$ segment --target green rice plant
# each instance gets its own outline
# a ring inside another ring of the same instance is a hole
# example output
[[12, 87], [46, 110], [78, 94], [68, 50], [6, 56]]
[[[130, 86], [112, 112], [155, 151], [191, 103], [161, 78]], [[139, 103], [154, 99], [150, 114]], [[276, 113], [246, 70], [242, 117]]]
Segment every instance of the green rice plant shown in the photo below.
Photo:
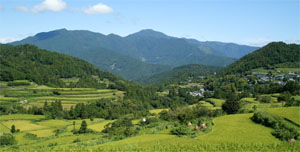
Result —
[[221, 99], [209, 98], [207, 99], [206, 100], [206, 101], [212, 104], [217, 107], [221, 107], [222, 105], [225, 101], [226, 100]]
[[148, 111], [153, 114], [157, 114], [164, 110], [167, 110], [168, 112], [168, 109], [153, 109]]
[[0, 116], [0, 120], [36, 120], [45, 119], [45, 116], [43, 115], [35, 115], [19, 114], [15, 114], [11, 115], [4, 115]]
[[279, 116], [287, 119], [294, 122], [295, 123], [299, 125], [300, 125], [300, 107], [283, 107], [279, 108], [271, 108], [265, 109], [265, 111], [271, 114]]
[[21, 130], [19, 131], [29, 131], [47, 128], [47, 127], [36, 124], [33, 123], [33, 122], [26, 120], [9, 120], [7, 121], [2, 121], [2, 124], [6, 126], [7, 127], [12, 127], [10, 126], [15, 125], [16, 128], [19, 129]]

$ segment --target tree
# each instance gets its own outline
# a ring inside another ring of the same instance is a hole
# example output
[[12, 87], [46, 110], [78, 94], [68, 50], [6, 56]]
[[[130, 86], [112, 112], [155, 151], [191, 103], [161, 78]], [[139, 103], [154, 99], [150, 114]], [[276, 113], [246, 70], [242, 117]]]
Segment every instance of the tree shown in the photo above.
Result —
[[228, 114], [233, 114], [237, 113], [240, 108], [239, 102], [236, 100], [226, 100], [226, 101], [222, 106], [223, 111], [224, 111]]
[[16, 132], [15, 125], [12, 125], [11, 128], [11, 133], [15, 133]]
[[83, 120], [81, 124], [81, 126], [79, 130], [79, 133], [86, 133], [87, 131], [87, 124], [85, 120]]
[[291, 93], [293, 95], [297, 94], [298, 92], [299, 94], [300, 86], [299, 88], [299, 83], [294, 81], [288, 81], [284, 87], [283, 86], [283, 91], [287, 91]]

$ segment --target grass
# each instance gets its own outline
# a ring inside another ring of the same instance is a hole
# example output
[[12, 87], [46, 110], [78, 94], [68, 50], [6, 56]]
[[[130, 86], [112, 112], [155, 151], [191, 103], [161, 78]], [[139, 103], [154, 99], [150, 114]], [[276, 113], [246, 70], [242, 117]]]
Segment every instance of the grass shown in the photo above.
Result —
[[300, 107], [283, 107], [285, 108], [281, 107], [283, 108], [271, 108], [265, 109], [265, 111], [274, 115], [277, 115], [283, 117], [296, 123], [299, 125], [300, 125]]

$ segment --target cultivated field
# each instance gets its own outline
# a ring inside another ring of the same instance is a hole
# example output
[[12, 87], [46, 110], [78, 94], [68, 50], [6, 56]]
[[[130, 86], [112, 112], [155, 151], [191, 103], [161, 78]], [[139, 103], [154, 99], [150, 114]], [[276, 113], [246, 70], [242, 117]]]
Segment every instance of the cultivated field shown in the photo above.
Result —
[[17, 86], [11, 87], [7, 86], [7, 82], [0, 82], [1, 86], [6, 88], [0, 90], [0, 103], [5, 104], [19, 103], [21, 105], [25, 107], [29, 107], [36, 106], [41, 107], [46, 102], [50, 103], [57, 101], [61, 101], [65, 109], [68, 109], [72, 106], [74, 106], [79, 103], [83, 103], [94, 102], [106, 98], [116, 100], [123, 97], [124, 93], [121, 91], [109, 89], [105, 89], [83, 88], [53, 88], [45, 86], [39, 86], [32, 82], [27, 82], [29, 81], [21, 80], [25, 82], [30, 83], [30, 85], [22, 86]]

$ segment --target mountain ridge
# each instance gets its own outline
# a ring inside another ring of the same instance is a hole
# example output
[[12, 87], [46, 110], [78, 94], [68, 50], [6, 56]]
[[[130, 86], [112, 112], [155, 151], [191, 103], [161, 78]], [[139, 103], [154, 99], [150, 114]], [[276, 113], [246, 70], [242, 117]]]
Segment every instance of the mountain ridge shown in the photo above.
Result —
[[[170, 70], [171, 67], [175, 67], [187, 64], [201, 64], [213, 66], [225, 66], [235, 61], [234, 58], [219, 56], [215, 54], [206, 53], [206, 50], [196, 45], [188, 43], [185, 39], [173, 37], [167, 35], [163, 33], [148, 29], [137, 32], [124, 37], [114, 34], [103, 35], [103, 34], [85, 30], [75, 30], [60, 29], [47, 32], [42, 32], [19, 41], [9, 43], [14, 45], [25, 44], [32, 44], [37, 46], [40, 48], [54, 51], [83, 59], [95, 65], [95, 66], [123, 77], [128, 80], [136, 80], [142, 77], [147, 77], [159, 73]], [[109, 68], [114, 65], [120, 66], [116, 68]], [[202, 47], [209, 48], [209, 46], [204, 46]]]

